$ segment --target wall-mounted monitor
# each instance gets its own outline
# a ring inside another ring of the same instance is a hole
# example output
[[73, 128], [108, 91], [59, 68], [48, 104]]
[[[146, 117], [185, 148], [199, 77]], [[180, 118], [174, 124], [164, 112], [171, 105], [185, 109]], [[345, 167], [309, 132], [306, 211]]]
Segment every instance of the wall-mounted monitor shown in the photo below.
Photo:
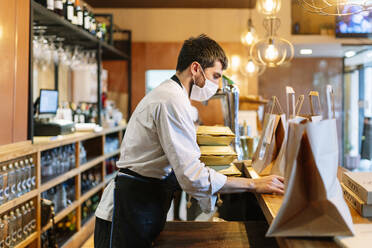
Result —
[[[342, 16], [336, 17], [336, 37], [351, 37], [361, 38], [372, 37], [372, 10], [370, 10], [347, 16]], [[342, 13], [350, 12], [350, 8], [359, 8], [356, 6], [352, 6], [346, 5], [342, 7]]]

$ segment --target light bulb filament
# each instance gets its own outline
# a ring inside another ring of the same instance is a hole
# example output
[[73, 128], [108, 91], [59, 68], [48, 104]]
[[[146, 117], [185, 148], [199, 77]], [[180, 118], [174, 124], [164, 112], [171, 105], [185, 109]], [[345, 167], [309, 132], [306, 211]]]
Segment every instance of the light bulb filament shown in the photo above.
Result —
[[273, 44], [269, 44], [266, 50], [265, 51], [265, 55], [264, 55], [267, 60], [272, 61], [276, 60], [277, 59], [279, 54], [277, 49], [276, 48]]

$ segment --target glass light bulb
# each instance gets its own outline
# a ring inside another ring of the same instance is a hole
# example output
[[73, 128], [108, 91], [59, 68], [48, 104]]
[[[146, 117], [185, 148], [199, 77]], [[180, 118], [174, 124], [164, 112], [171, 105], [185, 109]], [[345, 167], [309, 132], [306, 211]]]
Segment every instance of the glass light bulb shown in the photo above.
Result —
[[274, 8], [275, 7], [274, 2], [273, 0], [266, 0], [263, 4], [263, 8], [268, 12], [272, 12]]
[[270, 60], [268, 61], [273, 61], [277, 59], [279, 54], [277, 49], [276, 48], [273, 44], [269, 44], [265, 51], [265, 59]]
[[252, 63], [254, 62], [250, 60], [246, 65], [245, 69], [247, 70], [245, 71], [251, 74], [255, 72], [256, 71], [256, 67], [254, 63]]
[[253, 33], [251, 32], [247, 32], [245, 36], [245, 40], [246, 44], [251, 45], [253, 43], [254, 39]]
[[237, 55], [233, 55], [231, 58], [231, 66], [232, 70], [236, 71], [239, 68], [241, 60], [239, 56]]

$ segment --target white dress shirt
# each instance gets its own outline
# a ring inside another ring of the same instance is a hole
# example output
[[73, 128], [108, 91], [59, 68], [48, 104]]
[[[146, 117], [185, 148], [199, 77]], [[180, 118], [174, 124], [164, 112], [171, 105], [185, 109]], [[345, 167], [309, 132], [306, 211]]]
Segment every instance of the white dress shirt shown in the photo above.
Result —
[[[186, 90], [171, 79], [164, 82], [144, 97], [138, 105], [131, 117], [127, 127], [121, 147], [120, 159], [116, 164], [118, 168], [127, 168], [143, 176], [163, 179], [169, 175], [173, 169], [176, 177], [182, 189], [189, 194], [198, 200], [203, 211], [208, 212], [214, 209], [216, 198], [216, 194], [226, 182], [226, 176], [219, 173], [200, 162], [200, 150], [196, 141], [196, 132], [192, 116], [193, 111]], [[96, 211], [96, 216], [102, 219], [111, 221], [113, 210], [113, 199], [114, 183], [109, 183], [104, 192], [100, 203]]]

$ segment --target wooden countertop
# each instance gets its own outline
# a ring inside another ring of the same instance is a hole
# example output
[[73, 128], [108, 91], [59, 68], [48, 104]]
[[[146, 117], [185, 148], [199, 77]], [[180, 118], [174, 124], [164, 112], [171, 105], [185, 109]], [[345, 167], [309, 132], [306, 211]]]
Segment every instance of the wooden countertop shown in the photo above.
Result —
[[[280, 247], [309, 247], [320, 248], [339, 247], [332, 238], [277, 238], [277, 241]], [[262, 194], [256, 194], [256, 197], [263, 212], [269, 224], [270, 224], [279, 211], [281, 205], [284, 198], [282, 195]], [[372, 224], [372, 218], [365, 218], [361, 216], [350, 206], [349, 207], [354, 224]], [[245, 163], [244, 170], [245, 174], [249, 177], [253, 178], [257, 178], [259, 177], [255, 171], [252, 167]], [[341, 174], [344, 169], [340, 167], [338, 175], [339, 179]]]

